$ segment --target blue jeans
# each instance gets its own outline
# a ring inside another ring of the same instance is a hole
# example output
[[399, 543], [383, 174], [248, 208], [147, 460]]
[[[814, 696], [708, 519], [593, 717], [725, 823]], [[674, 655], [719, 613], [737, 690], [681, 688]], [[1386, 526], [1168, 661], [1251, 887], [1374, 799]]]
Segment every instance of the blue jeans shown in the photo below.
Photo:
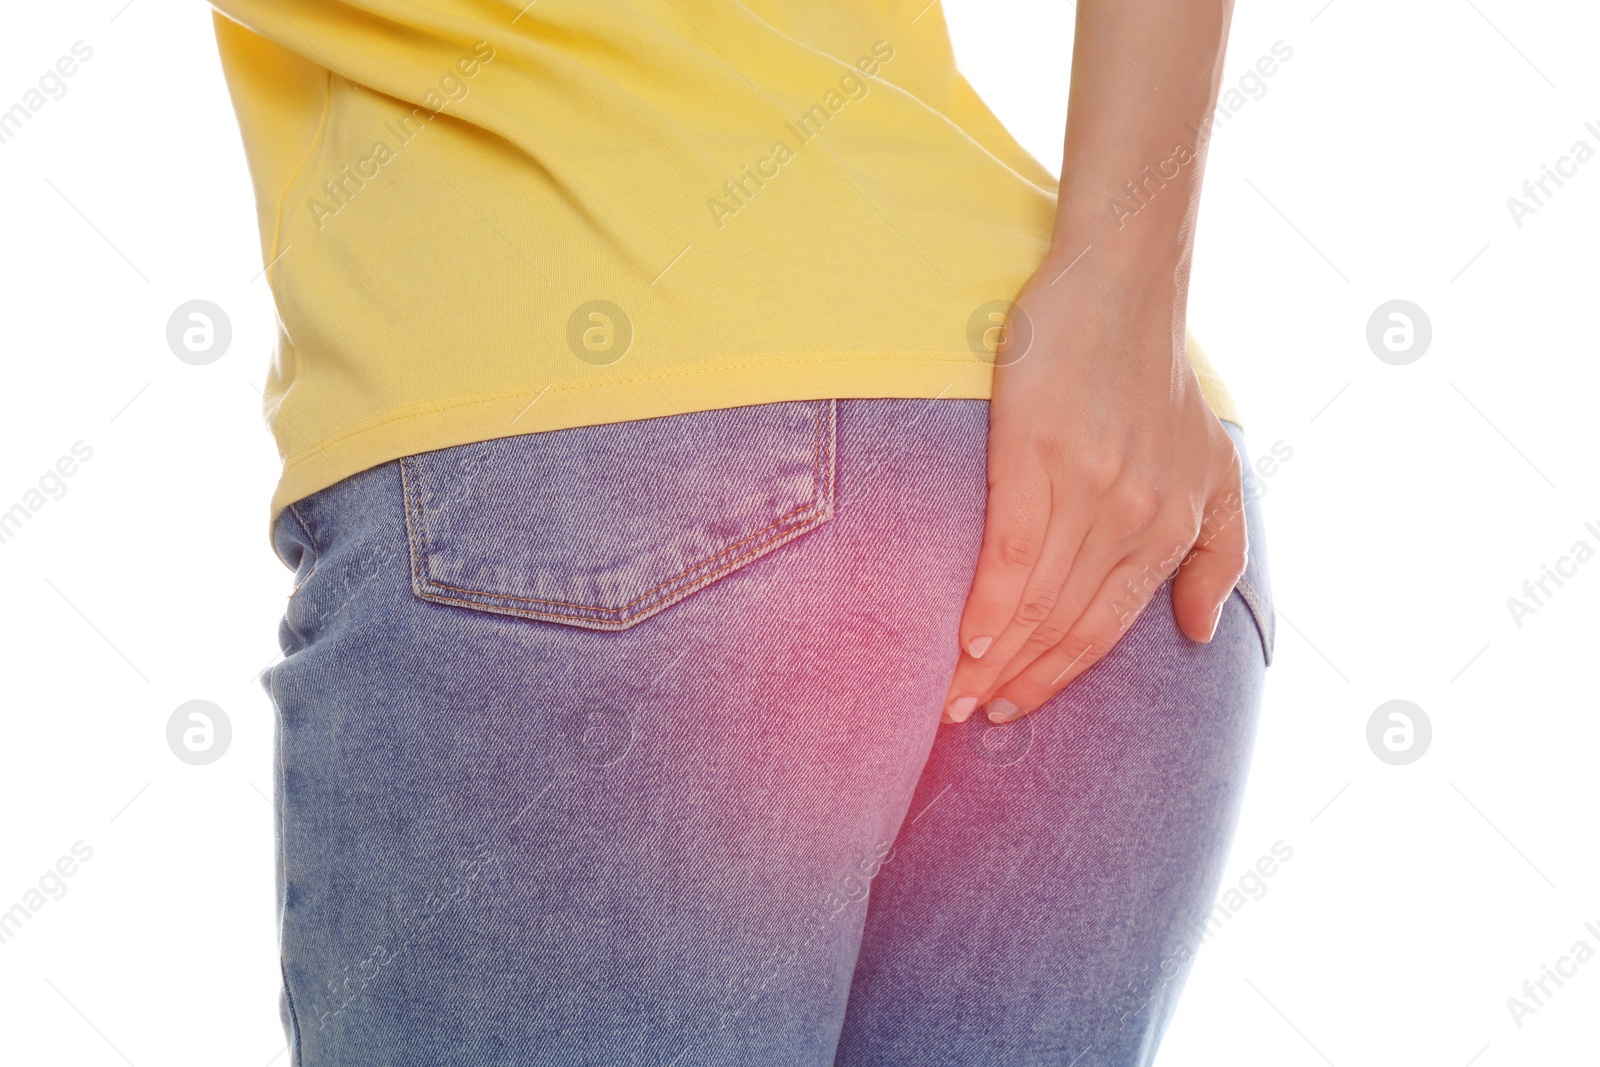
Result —
[[275, 527], [275, 549], [298, 578], [280, 632], [285, 659], [263, 677], [277, 709], [276, 811], [284, 1021], [295, 1067], [558, 1065], [929, 1067], [978, 1064], [1120, 1067], [1151, 1062], [1218, 886], [1245, 778], [1273, 625], [1256, 502], [1245, 504], [1252, 561], [1210, 644], [1192, 643], [1176, 629], [1165, 585], [1115, 650], [1039, 712], [1012, 725], [939, 725], [985, 513], [986, 402], [853, 400], [782, 403], [503, 438], [409, 457], [355, 475], [289, 508]]

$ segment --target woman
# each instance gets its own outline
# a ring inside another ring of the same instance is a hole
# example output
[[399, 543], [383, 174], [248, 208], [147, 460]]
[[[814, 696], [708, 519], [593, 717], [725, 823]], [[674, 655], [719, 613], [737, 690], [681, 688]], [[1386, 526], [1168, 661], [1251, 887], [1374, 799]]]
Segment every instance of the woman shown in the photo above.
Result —
[[216, 0], [218, 39], [258, 194], [263, 250], [283, 326], [267, 410], [285, 462], [272, 510], [273, 546], [297, 577], [281, 632], [285, 658], [264, 677], [277, 709], [282, 1010], [294, 1064], [1148, 1064], [1203, 926], [1239, 801], [1272, 628], [1255, 505], [1242, 494], [1238, 416], [1183, 325], [1193, 225], [1231, 3], [1079, 0], [1064, 169], [1059, 182], [1019, 147], [956, 71], [937, 2], [814, 0]]

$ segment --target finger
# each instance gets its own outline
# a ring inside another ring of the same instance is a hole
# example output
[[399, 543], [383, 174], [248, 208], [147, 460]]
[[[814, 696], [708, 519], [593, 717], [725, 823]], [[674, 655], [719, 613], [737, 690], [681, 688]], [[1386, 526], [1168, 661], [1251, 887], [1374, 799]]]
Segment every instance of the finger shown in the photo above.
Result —
[[[1012, 477], [995, 480], [991, 485], [986, 510], [983, 539], [972, 584], [958, 630], [960, 644], [968, 656], [979, 660], [990, 648], [1014, 612], [1034, 568], [1043, 551], [1050, 515], [1050, 490], [1048, 480], [1042, 477], [1026, 479]], [[958, 721], [966, 716], [946, 705], [946, 715]], [[971, 705], [961, 704], [967, 714], [977, 705], [974, 700]]]
[[1063, 641], [1109, 573], [1126, 557], [1128, 551], [1115, 526], [1101, 522], [1090, 530], [1075, 557], [1050, 614], [1028, 631], [1021, 642], [1005, 649], [1003, 656], [991, 653], [994, 662], [986, 664], [983, 675], [975, 681], [980, 686], [967, 692], [977, 692], [981, 701], [986, 701], [1042, 654]]
[[1148, 582], [1152, 590], [1174, 569], [1192, 541], [1192, 522], [1181, 515], [1163, 514], [1160, 495], [1154, 484], [1141, 475], [1138, 479], [1124, 478], [1116, 487], [1078, 506], [1094, 521], [1050, 618], [1033, 629], [1027, 641], [1012, 655], [986, 693], [985, 700], [1038, 657], [1061, 642], [1088, 608], [1091, 600], [1115, 566], [1139, 551], [1148, 556], [1154, 566], [1158, 554], [1149, 548], [1152, 541], [1167, 538], [1177, 547], [1158, 563], [1163, 569]]
[[1005, 680], [985, 708], [985, 714], [994, 722], [1008, 722], [1036, 710], [1106, 655], [1132, 627], [1185, 554], [1187, 537], [1169, 534], [1165, 553], [1156, 547], [1163, 542], [1151, 538], [1111, 570], [1057, 644], [1045, 650]]
[[1011, 616], [981, 657], [974, 657], [969, 653], [960, 657], [944, 703], [951, 721], [962, 722], [992, 690], [1001, 671], [1053, 613], [1076, 561], [1084, 536], [1083, 522], [1055, 504], [1040, 556], [1026, 582]]
[[1233, 485], [1209, 502], [1195, 546], [1173, 579], [1172, 602], [1175, 619], [1181, 631], [1194, 640], [1208, 643], [1214, 635], [1222, 608], [1245, 570], [1248, 552], [1248, 536], [1240, 488], [1236, 475]]

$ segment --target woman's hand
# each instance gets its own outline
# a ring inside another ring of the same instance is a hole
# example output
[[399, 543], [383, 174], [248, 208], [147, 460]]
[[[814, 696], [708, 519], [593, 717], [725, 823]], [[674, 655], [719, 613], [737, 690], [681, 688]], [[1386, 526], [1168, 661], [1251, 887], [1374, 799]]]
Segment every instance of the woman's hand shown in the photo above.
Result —
[[1182, 286], [1166, 268], [1139, 274], [1094, 272], [1086, 261], [1065, 274], [1053, 256], [1025, 287], [1013, 307], [1013, 319], [1025, 317], [1033, 340], [1023, 353], [1004, 343], [998, 354], [990, 416], [987, 521], [975, 579], [960, 625], [961, 657], [946, 701], [945, 722], [963, 722], [982, 704], [991, 721], [1008, 722], [1034, 710], [1109, 652], [1171, 575], [1173, 608], [1180, 630], [1196, 641], [1210, 641], [1223, 604], [1245, 568], [1247, 544], [1242, 508], [1240, 460], [1222, 425], [1207, 406], [1185, 354]]
[[1246, 566], [1240, 464], [1230, 439], [1206, 404], [1184, 351], [1187, 287], [1210, 118], [1216, 103], [1233, 0], [1078, 0], [1067, 123], [1051, 253], [1013, 302], [1012, 315], [1028, 326], [999, 345], [991, 403], [986, 526], [974, 583], [959, 628], [963, 650], [943, 711], [946, 721], [963, 722], [982, 704], [992, 722], [1007, 722], [1034, 710], [1109, 652], [1170, 575], [1176, 623], [1193, 640], [1210, 641], [1223, 604]]

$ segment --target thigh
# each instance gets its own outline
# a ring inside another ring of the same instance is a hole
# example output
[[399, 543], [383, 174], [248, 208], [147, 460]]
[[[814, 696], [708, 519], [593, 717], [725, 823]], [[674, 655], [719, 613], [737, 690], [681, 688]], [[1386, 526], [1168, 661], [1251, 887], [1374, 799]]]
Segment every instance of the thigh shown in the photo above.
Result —
[[829, 401], [763, 406], [503, 439], [418, 456], [353, 476], [286, 513], [276, 528], [278, 551], [300, 574], [281, 630], [286, 657], [266, 677], [279, 716], [277, 802], [284, 1015], [296, 1066], [480, 1064], [829, 1064], [843, 1017], [870, 884], [881, 871], [933, 742], [981, 527], [986, 404], [960, 401]]
[[1009, 726], [995, 727], [976, 714], [964, 725], [942, 727], [903, 831], [874, 886], [837, 1067], [983, 1064], [1130, 1067], [1151, 1062], [1217, 891], [1248, 765], [1260, 694], [1273, 634], [1260, 517], [1254, 499], [1242, 508], [1252, 542], [1247, 576], [1228, 601], [1211, 644], [1191, 642], [1176, 628], [1166, 585], [1112, 653], [1039, 711]]

